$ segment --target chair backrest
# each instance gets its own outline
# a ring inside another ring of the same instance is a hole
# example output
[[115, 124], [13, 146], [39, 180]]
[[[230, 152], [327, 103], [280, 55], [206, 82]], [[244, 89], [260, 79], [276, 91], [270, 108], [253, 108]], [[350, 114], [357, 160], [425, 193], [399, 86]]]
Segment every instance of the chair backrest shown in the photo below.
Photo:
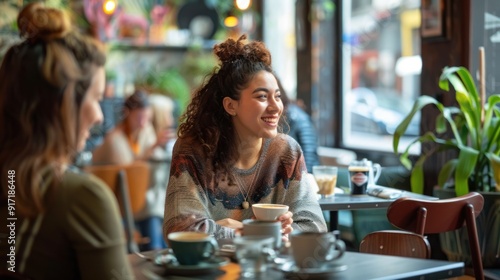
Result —
[[388, 220], [395, 226], [401, 229], [414, 232], [421, 235], [430, 234], [441, 233], [458, 229], [466, 225], [468, 236], [474, 272], [476, 279], [484, 279], [484, 274], [477, 232], [476, 222], [476, 218], [482, 210], [484, 205], [484, 199], [482, 195], [476, 192], [471, 193], [454, 198], [431, 201], [406, 197], [400, 198], [395, 201], [389, 206], [387, 214]]
[[120, 197], [119, 182], [119, 172], [124, 171], [127, 187], [128, 196], [130, 200], [130, 205], [132, 214], [138, 213], [145, 205], [146, 192], [149, 186], [150, 172], [149, 164], [147, 162], [137, 161], [128, 165], [93, 165], [85, 167], [86, 171], [93, 174], [98, 177], [106, 183], [117, 197], [121, 205], [123, 202]]
[[138, 245], [134, 238], [135, 229], [134, 220], [134, 214], [139, 212], [145, 205], [146, 192], [148, 188], [150, 176], [148, 163], [144, 162], [135, 162], [128, 165], [96, 165], [84, 167], [86, 171], [98, 177], [105, 182], [107, 186], [111, 189], [117, 198], [124, 221], [124, 225], [127, 242], [127, 249], [130, 253], [138, 251]]
[[411, 232], [395, 230], [383, 230], [379, 231], [373, 232], [364, 237], [360, 244], [359, 251], [365, 253], [400, 256], [418, 258], [430, 258], [431, 250], [428, 240], [424, 236]]
[[124, 171], [125, 171], [129, 188], [129, 195], [133, 214], [137, 213], [143, 209], [146, 201], [146, 193], [149, 186], [150, 178], [150, 168], [147, 162], [138, 161], [133, 163], [129, 165], [124, 166]]

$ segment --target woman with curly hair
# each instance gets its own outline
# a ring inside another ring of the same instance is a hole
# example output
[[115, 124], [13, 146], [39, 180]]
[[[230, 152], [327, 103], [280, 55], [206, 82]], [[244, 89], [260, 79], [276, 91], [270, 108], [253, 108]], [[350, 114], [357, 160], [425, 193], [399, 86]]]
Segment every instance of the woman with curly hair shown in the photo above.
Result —
[[39, 3], [32, 3], [23, 8], [18, 17], [17, 21], [23, 41], [7, 50], [0, 69], [0, 174], [4, 176], [0, 183], [0, 218], [11, 226], [0, 226], [0, 279], [8, 272], [20, 273], [31, 279], [122, 279], [133, 278], [126, 254], [123, 229], [116, 200], [109, 188], [101, 180], [70, 167], [75, 154], [84, 148], [91, 127], [102, 121], [103, 117], [98, 101], [103, 97], [105, 78], [105, 53], [103, 47], [96, 41], [73, 30], [68, 16], [60, 10], [45, 7]]
[[281, 100], [279, 87], [271, 66], [271, 54], [262, 42], [253, 42], [245, 43], [246, 36], [242, 35], [238, 40], [229, 39], [213, 47], [220, 64], [208, 78], [206, 82], [195, 94], [185, 113], [181, 118], [178, 133], [178, 139], [174, 147], [170, 176], [165, 205], [164, 236], [176, 231], [199, 231], [213, 234], [217, 239], [232, 238], [242, 226], [241, 221], [253, 217], [251, 205], [257, 203], [287, 204], [290, 210], [278, 218], [282, 225], [282, 231], [285, 238], [293, 229], [322, 232], [326, 230], [326, 225], [315, 194], [310, 187], [304, 158], [300, 146], [291, 137], [278, 132], [280, 118], [283, 112], [283, 104]]

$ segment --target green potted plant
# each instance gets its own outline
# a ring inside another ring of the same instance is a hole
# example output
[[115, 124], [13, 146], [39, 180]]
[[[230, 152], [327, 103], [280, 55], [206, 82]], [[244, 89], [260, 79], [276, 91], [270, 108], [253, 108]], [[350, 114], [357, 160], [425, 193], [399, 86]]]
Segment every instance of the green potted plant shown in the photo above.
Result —
[[[432, 154], [453, 150], [457, 152], [458, 156], [447, 161], [443, 166], [438, 175], [438, 185], [442, 188], [435, 190], [435, 195], [444, 198], [463, 195], [471, 191], [476, 191], [482, 193], [485, 200], [485, 205], [477, 220], [478, 233], [482, 251], [483, 265], [487, 267], [500, 267], [500, 260], [498, 256], [500, 229], [500, 192], [495, 192], [494, 173], [493, 169], [497, 170], [500, 163], [500, 107], [500, 94], [493, 94], [487, 99], [479, 94], [474, 82], [468, 70], [463, 67], [446, 67], [441, 74], [439, 81], [439, 88], [449, 92], [451, 83], [456, 92], [456, 99], [458, 106], [446, 106], [431, 96], [420, 96], [415, 102], [411, 111], [396, 129], [393, 140], [394, 153], [397, 153], [401, 138], [415, 114], [427, 105], [434, 105], [440, 112], [436, 119], [435, 130], [425, 132], [411, 143], [400, 156], [401, 163], [407, 168], [411, 170], [411, 187], [413, 192], [423, 193], [424, 180], [423, 164]], [[466, 232], [464, 228], [456, 233], [441, 234], [441, 248], [449, 260], [471, 262]], [[409, 148], [418, 143], [434, 143], [434, 148], [421, 154], [414, 164], [409, 158]], [[454, 189], [443, 189], [447, 183]]]
[[[493, 182], [492, 163], [500, 163], [500, 108], [496, 106], [500, 101], [500, 94], [495, 94], [490, 96], [485, 103], [479, 95], [473, 80], [468, 70], [463, 67], [445, 67], [439, 80], [439, 85], [441, 89], [448, 91], [450, 82], [455, 89], [458, 107], [452, 106], [447, 107], [431, 96], [420, 96], [415, 102], [411, 111], [396, 129], [393, 140], [394, 153], [398, 153], [400, 139], [406, 130], [414, 115], [424, 107], [431, 104], [435, 105], [440, 112], [436, 120], [436, 131], [428, 131], [412, 142], [400, 156], [400, 161], [406, 168], [411, 169], [411, 182], [412, 192], [423, 193], [423, 164], [432, 154], [449, 150], [454, 150], [458, 152], [458, 158], [450, 159], [439, 172], [438, 179], [438, 185], [443, 187], [448, 180], [454, 176], [454, 184], [456, 195], [462, 195], [472, 191], [492, 191], [496, 188]], [[419, 143], [430, 143], [435, 143], [437, 147], [429, 152], [421, 155], [414, 165], [409, 158], [409, 151], [412, 145]]]

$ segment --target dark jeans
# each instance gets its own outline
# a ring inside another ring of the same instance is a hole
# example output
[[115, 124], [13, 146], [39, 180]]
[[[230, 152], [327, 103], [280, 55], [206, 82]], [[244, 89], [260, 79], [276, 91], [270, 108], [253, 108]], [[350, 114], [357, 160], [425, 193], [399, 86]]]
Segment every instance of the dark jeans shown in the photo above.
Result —
[[163, 219], [159, 217], [151, 217], [144, 220], [135, 222], [137, 228], [140, 232], [143, 237], [148, 237], [151, 241], [147, 244], [140, 245], [140, 250], [143, 251], [162, 249], [167, 247], [165, 240], [163, 239], [162, 228]]

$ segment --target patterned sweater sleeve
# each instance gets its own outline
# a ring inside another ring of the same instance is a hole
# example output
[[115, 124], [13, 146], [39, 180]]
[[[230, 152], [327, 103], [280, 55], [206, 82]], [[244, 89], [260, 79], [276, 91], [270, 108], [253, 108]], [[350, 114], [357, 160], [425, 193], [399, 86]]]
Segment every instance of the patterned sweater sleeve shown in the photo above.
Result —
[[204, 173], [200, 166], [202, 166], [198, 160], [194, 156], [176, 152], [174, 147], [174, 156], [172, 161], [171, 170], [165, 202], [165, 212], [163, 227], [163, 233], [166, 241], [169, 233], [181, 231], [193, 231], [204, 232], [213, 235], [216, 239], [233, 238], [236, 232], [232, 229], [218, 225], [211, 215], [208, 205], [210, 203], [205, 189], [202, 184], [207, 181], [200, 177]]
[[288, 137], [286, 137], [290, 147], [290, 151], [285, 154], [290, 154], [292, 159], [288, 164], [293, 166], [293, 170], [290, 177], [289, 175], [288, 189], [284, 198], [283, 204], [289, 205], [289, 209], [293, 214], [293, 218], [294, 222], [292, 226], [294, 230], [318, 232], [326, 232], [327, 228], [325, 220], [320, 206], [318, 202], [316, 193], [307, 174], [304, 157], [298, 145], [295, 140]]

